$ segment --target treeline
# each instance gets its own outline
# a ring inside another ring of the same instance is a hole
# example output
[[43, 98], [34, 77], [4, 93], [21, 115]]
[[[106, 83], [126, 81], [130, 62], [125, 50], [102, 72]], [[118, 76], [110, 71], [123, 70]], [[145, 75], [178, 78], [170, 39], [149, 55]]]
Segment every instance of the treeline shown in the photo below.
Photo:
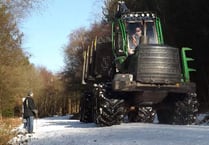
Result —
[[17, 116], [21, 116], [22, 112], [22, 98], [26, 96], [29, 90], [34, 92], [34, 98], [38, 108], [39, 112], [39, 116], [47, 116], [57, 114], [68, 113], [68, 109], [65, 104], [66, 102], [66, 97], [63, 97], [63, 88], [64, 88], [60, 74], [54, 74], [50, 72], [44, 68], [37, 68], [29, 62], [30, 55], [27, 51], [22, 48], [22, 43], [24, 35], [19, 28], [21, 22], [29, 12], [37, 8], [43, 1], [35, 0], [16, 0], [12, 1], [2, 0], [0, 3], [0, 118], [5, 117]]
[[[160, 16], [163, 29], [164, 38], [166, 44], [176, 47], [180, 48], [185, 46], [190, 47], [194, 50], [187, 54], [196, 60], [189, 65], [197, 70], [197, 71], [191, 74], [191, 79], [197, 84], [197, 89], [198, 99], [200, 103], [200, 111], [209, 110], [209, 50], [208, 52], [209, 46], [208, 40], [209, 36], [209, 19], [208, 15], [209, 11], [209, 1], [203, 0], [199, 1], [183, 0], [178, 0], [174, 1], [168, 0], [125, 0], [126, 4], [131, 11], [151, 11], [155, 12]], [[113, 20], [116, 13], [117, 4], [118, 0], [105, 0], [103, 8], [103, 18], [100, 22], [94, 23], [90, 29], [81, 28], [75, 31], [70, 34], [69, 42], [65, 49], [66, 59], [66, 67], [64, 72], [64, 76], [66, 79], [69, 88], [73, 88], [75, 86], [80, 86], [82, 69], [83, 52], [95, 37], [96, 36], [101, 36], [108, 35], [109, 31], [105, 28], [106, 24]]]
[[36, 74], [36, 73], [33, 66], [29, 63], [28, 57], [23, 51], [21, 47], [22, 36], [23, 36], [21, 32], [19, 30], [16, 21], [16, 19], [12, 13], [11, 10], [10, 4], [5, 2], [5, 3], [1, 1], [0, 4], [0, 60], [0, 116], [10, 116], [14, 114], [14, 111], [12, 110], [15, 105], [19, 103], [20, 97], [22, 97], [24, 92], [29, 89], [32, 85], [32, 79], [33, 81]]

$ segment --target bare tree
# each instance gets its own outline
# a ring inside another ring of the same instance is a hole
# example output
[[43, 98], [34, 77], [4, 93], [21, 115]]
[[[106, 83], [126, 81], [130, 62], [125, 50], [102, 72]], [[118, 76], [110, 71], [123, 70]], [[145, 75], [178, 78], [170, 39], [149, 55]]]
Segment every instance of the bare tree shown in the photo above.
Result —
[[31, 14], [32, 9], [33, 10], [41, 10], [39, 9], [44, 8], [44, 0], [2, 0], [2, 2], [0, 4], [2, 3], [3, 4], [7, 6], [8, 8], [8, 9], [15, 19], [15, 20], [19, 22], [21, 20], [26, 17], [30, 14]]

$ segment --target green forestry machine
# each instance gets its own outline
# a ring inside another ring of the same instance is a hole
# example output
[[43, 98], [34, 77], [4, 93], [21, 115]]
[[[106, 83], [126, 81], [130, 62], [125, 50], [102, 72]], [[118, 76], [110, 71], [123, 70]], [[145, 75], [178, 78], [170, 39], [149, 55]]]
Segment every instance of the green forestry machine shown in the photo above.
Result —
[[[184, 47], [180, 49], [170, 46], [164, 44], [162, 30], [160, 20], [155, 13], [149, 12], [130, 12], [123, 1], [118, 1], [118, 11], [111, 25], [112, 34], [110, 39], [104, 39], [96, 38], [84, 53], [83, 74], [82, 83], [85, 89], [80, 101], [80, 122], [94, 122], [100, 126], [109, 126], [119, 124], [122, 122], [142, 122], [153, 123], [156, 113], [158, 118], [158, 123], [169, 124], [180, 124], [178, 125], [193, 124], [196, 122], [196, 115], [198, 110], [198, 106], [195, 83], [190, 81], [190, 71], [196, 71], [188, 66], [188, 62], [194, 60], [186, 56], [186, 52], [192, 48]], [[139, 43], [134, 48], [131, 43], [133, 42], [132, 37], [137, 26], [141, 28], [141, 35]]]

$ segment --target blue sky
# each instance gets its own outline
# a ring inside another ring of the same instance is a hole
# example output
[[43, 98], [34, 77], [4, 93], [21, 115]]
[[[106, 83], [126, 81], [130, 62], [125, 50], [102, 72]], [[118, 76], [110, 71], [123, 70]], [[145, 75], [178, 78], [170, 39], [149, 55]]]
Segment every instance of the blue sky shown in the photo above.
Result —
[[68, 42], [68, 35], [73, 31], [82, 27], [89, 27], [89, 25], [100, 18], [101, 18], [101, 7], [103, 4], [103, 0], [45, 0], [44, 5], [44, 9], [34, 12], [24, 20], [21, 28], [24, 35], [23, 47], [25, 51], [31, 54], [30, 62], [37, 66], [42, 66], [46, 68], [50, 71], [55, 73], [61, 71], [64, 67], [64, 47]]

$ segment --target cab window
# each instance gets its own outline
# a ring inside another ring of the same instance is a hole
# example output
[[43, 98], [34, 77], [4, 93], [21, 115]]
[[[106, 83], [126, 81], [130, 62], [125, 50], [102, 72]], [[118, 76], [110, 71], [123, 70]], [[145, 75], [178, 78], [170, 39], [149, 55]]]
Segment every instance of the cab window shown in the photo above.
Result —
[[142, 22], [138, 21], [136, 22], [131, 22], [127, 23], [127, 32], [128, 48], [128, 52], [129, 54], [133, 54], [135, 50], [135, 49], [138, 45], [142, 43], [143, 29], [143, 27]]
[[145, 22], [146, 26], [146, 31], [145, 29], [146, 33], [145, 31], [146, 35], [147, 39], [148, 39], [148, 43], [151, 44], [158, 44], [157, 38], [156, 31], [155, 27], [154, 22]]

